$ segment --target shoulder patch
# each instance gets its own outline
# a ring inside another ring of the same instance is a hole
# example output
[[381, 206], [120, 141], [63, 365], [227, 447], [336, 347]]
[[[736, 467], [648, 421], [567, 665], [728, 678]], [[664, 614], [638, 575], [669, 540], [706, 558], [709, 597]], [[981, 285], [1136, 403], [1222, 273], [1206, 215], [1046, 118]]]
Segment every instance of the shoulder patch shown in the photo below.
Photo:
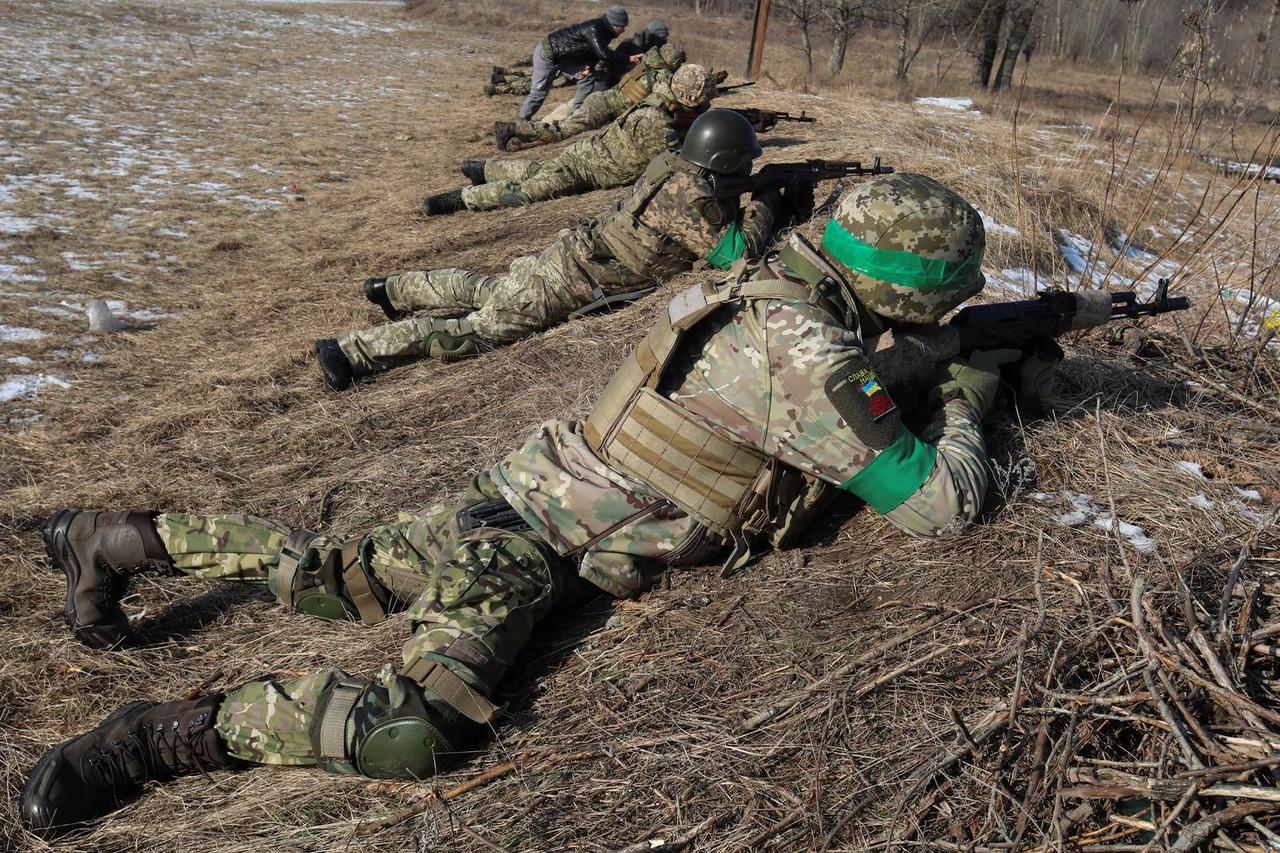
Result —
[[717, 201], [713, 199], [708, 199], [702, 203], [700, 211], [703, 219], [709, 224], [713, 226], [720, 226], [726, 221], [727, 215], [722, 205]]
[[829, 376], [824, 386], [827, 397], [857, 437], [872, 450], [880, 450], [887, 446], [896, 435], [900, 421], [897, 406], [870, 368], [864, 365], [853, 367]]

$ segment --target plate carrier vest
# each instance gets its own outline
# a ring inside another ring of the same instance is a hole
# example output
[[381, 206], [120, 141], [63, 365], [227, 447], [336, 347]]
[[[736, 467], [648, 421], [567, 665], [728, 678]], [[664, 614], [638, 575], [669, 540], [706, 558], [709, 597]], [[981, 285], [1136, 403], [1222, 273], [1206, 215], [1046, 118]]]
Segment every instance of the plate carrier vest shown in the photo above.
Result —
[[[620, 201], [618, 207], [610, 211], [597, 226], [596, 243], [635, 274], [648, 278], [665, 278], [688, 271], [700, 258], [685, 246], [662, 231], [644, 223], [639, 219], [667, 180], [680, 171], [705, 177], [706, 171], [678, 156], [677, 152], [664, 152], [653, 159], [637, 183], [637, 189]], [[736, 210], [726, 210], [726, 227], [736, 216]]]
[[657, 391], [665, 370], [685, 337], [723, 305], [772, 299], [800, 300], [818, 305], [842, 326], [842, 313], [814, 286], [787, 278], [745, 281], [745, 263], [738, 262], [736, 279], [719, 285], [697, 285], [677, 295], [633, 353], [616, 372], [583, 425], [588, 446], [612, 467], [647, 485], [698, 522], [692, 539], [710, 534], [733, 546], [723, 570], [726, 574], [752, 560], [765, 540], [778, 550], [788, 547], [835, 495], [836, 487], [768, 456], [738, 438], [722, 432]]

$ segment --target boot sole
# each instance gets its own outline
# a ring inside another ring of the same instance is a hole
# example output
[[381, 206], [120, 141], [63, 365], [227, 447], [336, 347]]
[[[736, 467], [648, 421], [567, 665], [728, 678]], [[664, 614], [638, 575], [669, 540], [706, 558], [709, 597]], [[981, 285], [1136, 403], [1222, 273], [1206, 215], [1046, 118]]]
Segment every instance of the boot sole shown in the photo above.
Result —
[[51, 515], [42, 529], [42, 535], [52, 571], [62, 573], [66, 579], [67, 590], [64, 605], [64, 621], [78, 641], [93, 648], [104, 649], [114, 648], [124, 641], [125, 635], [112, 639], [103, 636], [99, 629], [79, 626], [74, 601], [76, 587], [79, 581], [81, 572], [80, 566], [69, 543], [67, 533], [71, 521], [79, 512], [75, 510], [61, 510]]

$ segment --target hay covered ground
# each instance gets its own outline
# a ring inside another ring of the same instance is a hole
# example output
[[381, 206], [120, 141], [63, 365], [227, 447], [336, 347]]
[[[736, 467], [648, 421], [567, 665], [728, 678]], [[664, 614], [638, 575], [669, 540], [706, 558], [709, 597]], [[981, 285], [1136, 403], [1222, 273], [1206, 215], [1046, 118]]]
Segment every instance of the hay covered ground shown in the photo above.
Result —
[[[1275, 568], [1280, 558], [1275, 346], [1266, 347], [1277, 253], [1275, 185], [1220, 173], [1197, 154], [1239, 158], [1237, 149], [1170, 153], [1166, 141], [1196, 120], [1162, 109], [1141, 131], [1145, 81], [1123, 116], [1001, 103], [872, 98], [854, 82], [803, 95], [781, 73], [729, 103], [808, 111], [819, 124], [781, 126], [766, 138], [767, 160], [872, 156], [937, 177], [970, 197], [989, 218], [991, 298], [1018, 298], [1047, 283], [1116, 287], [1131, 274], [1145, 295], [1162, 274], [1198, 303], [1186, 317], [1146, 324], [1148, 337], [1091, 335], [1073, 341], [1051, 415], [1025, 424], [1006, 412], [992, 427], [993, 495], [982, 524], [950, 541], [909, 541], [870, 513], [847, 505], [801, 549], [770, 556], [728, 580], [711, 567], [678, 572], [634, 603], [600, 600], [547, 626], [501, 697], [510, 704], [490, 747], [433, 784], [405, 785], [268, 768], [159, 787], [71, 846], [83, 850], [475, 850], [999, 849], [1141, 849], [1167, 821], [1168, 841], [1226, 807], [1263, 803], [1244, 794], [1106, 799], [1078, 790], [1109, 769], [1152, 779], [1275, 756]], [[399, 369], [342, 396], [325, 391], [310, 353], [311, 340], [379, 319], [358, 293], [364, 276], [432, 265], [497, 270], [618, 197], [614, 190], [517, 210], [426, 221], [416, 212], [423, 193], [458, 186], [457, 160], [492, 153], [486, 130], [515, 111], [515, 100], [477, 97], [488, 68], [528, 52], [534, 6], [403, 8], [383, 3], [0, 1], [0, 639], [1, 847], [44, 849], [16, 827], [16, 791], [43, 750], [133, 699], [226, 688], [266, 673], [299, 673], [336, 662], [360, 674], [398, 657], [400, 622], [369, 629], [286, 614], [260, 590], [174, 578], [142, 578], [126, 605], [138, 622], [139, 644], [107, 655], [77, 645], [61, 623], [62, 582], [47, 571], [37, 526], [57, 506], [247, 511], [321, 529], [355, 530], [449, 496], [546, 417], [583, 413], [664, 298], [563, 327], [471, 363]], [[679, 17], [693, 59], [739, 63], [740, 25]], [[1258, 809], [1220, 821], [1245, 849], [1260, 849], [1273, 813]], [[109, 336], [85, 333], [84, 304], [108, 298], [128, 328]], [[1231, 784], [1267, 785], [1267, 766], [1235, 771]]]

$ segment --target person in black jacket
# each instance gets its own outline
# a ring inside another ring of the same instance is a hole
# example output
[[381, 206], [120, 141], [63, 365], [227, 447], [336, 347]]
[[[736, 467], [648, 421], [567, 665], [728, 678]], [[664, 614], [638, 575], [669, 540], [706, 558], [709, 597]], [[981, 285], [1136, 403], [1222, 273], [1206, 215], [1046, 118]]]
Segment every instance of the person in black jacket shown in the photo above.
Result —
[[529, 120], [535, 115], [545, 100], [557, 71], [578, 77], [574, 103], [574, 109], [597, 87], [591, 71], [592, 65], [606, 66], [612, 54], [607, 45], [625, 30], [629, 19], [626, 9], [619, 5], [613, 5], [601, 17], [562, 28], [551, 33], [536, 46], [533, 53], [533, 68], [531, 88], [517, 115], [520, 120]]
[[594, 84], [592, 91], [604, 91], [616, 85], [640, 60], [651, 48], [660, 47], [666, 44], [669, 38], [669, 28], [663, 21], [656, 19], [649, 21], [646, 27], [618, 43], [612, 50], [606, 64], [606, 74], [593, 74]]

